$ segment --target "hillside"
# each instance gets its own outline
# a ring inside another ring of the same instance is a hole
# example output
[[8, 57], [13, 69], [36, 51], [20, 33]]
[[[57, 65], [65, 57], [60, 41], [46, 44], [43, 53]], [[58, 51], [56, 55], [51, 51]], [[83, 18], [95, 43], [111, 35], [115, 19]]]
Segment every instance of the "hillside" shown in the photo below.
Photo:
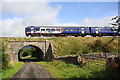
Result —
[[113, 37], [102, 37], [104, 38], [98, 37], [81, 37], [73, 38], [67, 37], [69, 38], [1, 38], [0, 40], [2, 40], [3, 44], [3, 45], [7, 45], [8, 43], [8, 41], [24, 41], [22, 40], [27, 41], [37, 41], [46, 40], [50, 40], [52, 42], [53, 46], [54, 54], [61, 56], [65, 55], [78, 54], [76, 55], [83, 54], [99, 53], [118, 53], [118, 38], [114, 38], [113, 40]]

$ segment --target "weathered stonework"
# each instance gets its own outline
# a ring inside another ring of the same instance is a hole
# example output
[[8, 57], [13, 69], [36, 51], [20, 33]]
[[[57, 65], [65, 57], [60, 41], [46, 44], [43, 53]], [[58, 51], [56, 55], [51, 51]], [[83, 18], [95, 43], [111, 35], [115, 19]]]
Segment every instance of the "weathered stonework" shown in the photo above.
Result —
[[98, 53], [100, 54], [97, 53], [95, 54], [83, 54], [79, 55], [86, 59], [91, 60], [99, 60], [106, 59], [112, 56], [115, 56], [113, 57], [120, 55], [120, 54], [116, 53], [111, 54], [113, 53], [100, 53], [102, 54]]
[[[10, 49], [6, 50], [7, 55], [8, 54], [9, 54], [12, 61], [18, 61], [18, 54], [19, 52], [23, 47], [31, 45], [34, 46], [38, 47], [41, 51], [42, 49], [43, 55], [43, 60], [50, 61], [55, 57], [53, 57], [52, 48], [52, 43], [49, 41], [9, 41], [8, 48]], [[47, 57], [46, 55], [47, 53]]]

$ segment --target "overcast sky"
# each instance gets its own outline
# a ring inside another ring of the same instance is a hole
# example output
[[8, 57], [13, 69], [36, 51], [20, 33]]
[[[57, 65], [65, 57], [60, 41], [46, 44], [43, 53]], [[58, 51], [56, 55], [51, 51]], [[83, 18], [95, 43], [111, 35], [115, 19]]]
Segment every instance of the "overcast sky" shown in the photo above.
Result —
[[60, 1], [56, 2], [45, 0], [41, 2], [42, 1], [34, 0], [26, 0], [26, 2], [23, 0], [1, 0], [0, 9], [1, 10], [0, 23], [2, 23], [1, 28], [2, 35], [1, 33], [0, 36], [15, 37], [25, 37], [25, 35], [24, 28], [30, 25], [68, 25], [84, 25], [105, 26], [110, 24], [108, 24], [110, 21], [111, 17], [116, 16], [118, 13], [118, 4], [117, 0], [115, 1], [117, 2], [113, 2], [113, 0], [109, 0], [109, 2], [95, 2], [95, 0], [92, 0], [92, 2], [87, 2], [87, 0], [86, 1], [86, 2], [79, 1], [69, 2], [70, 1], [64, 2]]

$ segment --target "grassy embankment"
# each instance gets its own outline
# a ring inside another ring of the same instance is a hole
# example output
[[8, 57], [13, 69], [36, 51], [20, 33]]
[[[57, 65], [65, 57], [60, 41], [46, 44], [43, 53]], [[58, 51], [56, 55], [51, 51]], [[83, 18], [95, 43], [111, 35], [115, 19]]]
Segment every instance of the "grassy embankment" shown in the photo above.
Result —
[[70, 55], [74, 54], [72, 55], [76, 54], [77, 55], [82, 54], [86, 54], [101, 53], [118, 53], [118, 38], [115, 38], [114, 39], [114, 40], [109, 43], [107, 43], [114, 38], [101, 38], [100, 37], [92, 38], [86, 37], [84, 38], [59, 38], [53, 39], [53, 43], [54, 49], [54, 51], [55, 49], [54, 54], [62, 56], [65, 55]]
[[72, 64], [66, 64], [66, 63], [62, 61], [58, 61], [56, 60], [52, 62], [37, 62], [38, 64], [46, 66], [45, 69], [47, 69], [55, 79], [56, 78], [70, 79], [72, 80], [72, 78], [79, 78], [83, 79], [87, 78], [85, 79], [92, 78], [104, 78], [105, 76], [105, 62], [106, 64], [105, 60], [101, 61], [95, 60], [87, 61], [87, 63], [84, 67], [80, 67]]
[[5, 44], [9, 44], [8, 43], [9, 40], [16, 41], [37, 41], [46, 40], [50, 40], [52, 42], [53, 46], [54, 54], [61, 56], [67, 55], [71, 55], [76, 54], [74, 55], [84, 54], [82, 53], [86, 54], [99, 53], [118, 53], [118, 38], [114, 38], [114, 39], [113, 41], [108, 44], [107, 43], [112, 39], [113, 39], [113, 37], [103, 37], [105, 38], [97, 37], [78, 37], [76, 38], [3, 38], [3, 42], [4, 40]]
[[20, 68], [21, 70], [21, 66], [22, 67], [24, 63], [22, 62], [12, 62], [11, 67], [10, 67], [7, 69], [2, 71], [2, 79], [6, 79], [11, 78]]

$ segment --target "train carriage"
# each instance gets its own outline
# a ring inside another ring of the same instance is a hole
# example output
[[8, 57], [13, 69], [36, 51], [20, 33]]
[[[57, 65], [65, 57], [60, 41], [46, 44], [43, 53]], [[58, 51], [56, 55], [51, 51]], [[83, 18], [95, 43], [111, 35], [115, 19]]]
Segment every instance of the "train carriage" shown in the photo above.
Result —
[[60, 34], [68, 35], [69, 37], [69, 35], [77, 37], [78, 36], [84, 36], [89, 34], [89, 30], [88, 27], [65, 27], [63, 32]]
[[74, 26], [66, 26], [68, 27], [64, 26], [66, 27], [62, 26], [29, 26], [25, 28], [25, 32], [26, 36], [30, 36], [29, 35], [32, 37], [37, 36], [41, 37], [42, 36], [48, 37], [46, 36], [50, 37], [51, 36], [74, 36], [76, 37], [81, 36], [83, 37], [87, 35], [90, 35], [95, 37], [96, 36], [115, 36], [119, 33], [117, 33], [117, 29], [110, 27], [88, 27], [84, 26], [86, 27], [82, 26], [76, 26], [78, 27]]

